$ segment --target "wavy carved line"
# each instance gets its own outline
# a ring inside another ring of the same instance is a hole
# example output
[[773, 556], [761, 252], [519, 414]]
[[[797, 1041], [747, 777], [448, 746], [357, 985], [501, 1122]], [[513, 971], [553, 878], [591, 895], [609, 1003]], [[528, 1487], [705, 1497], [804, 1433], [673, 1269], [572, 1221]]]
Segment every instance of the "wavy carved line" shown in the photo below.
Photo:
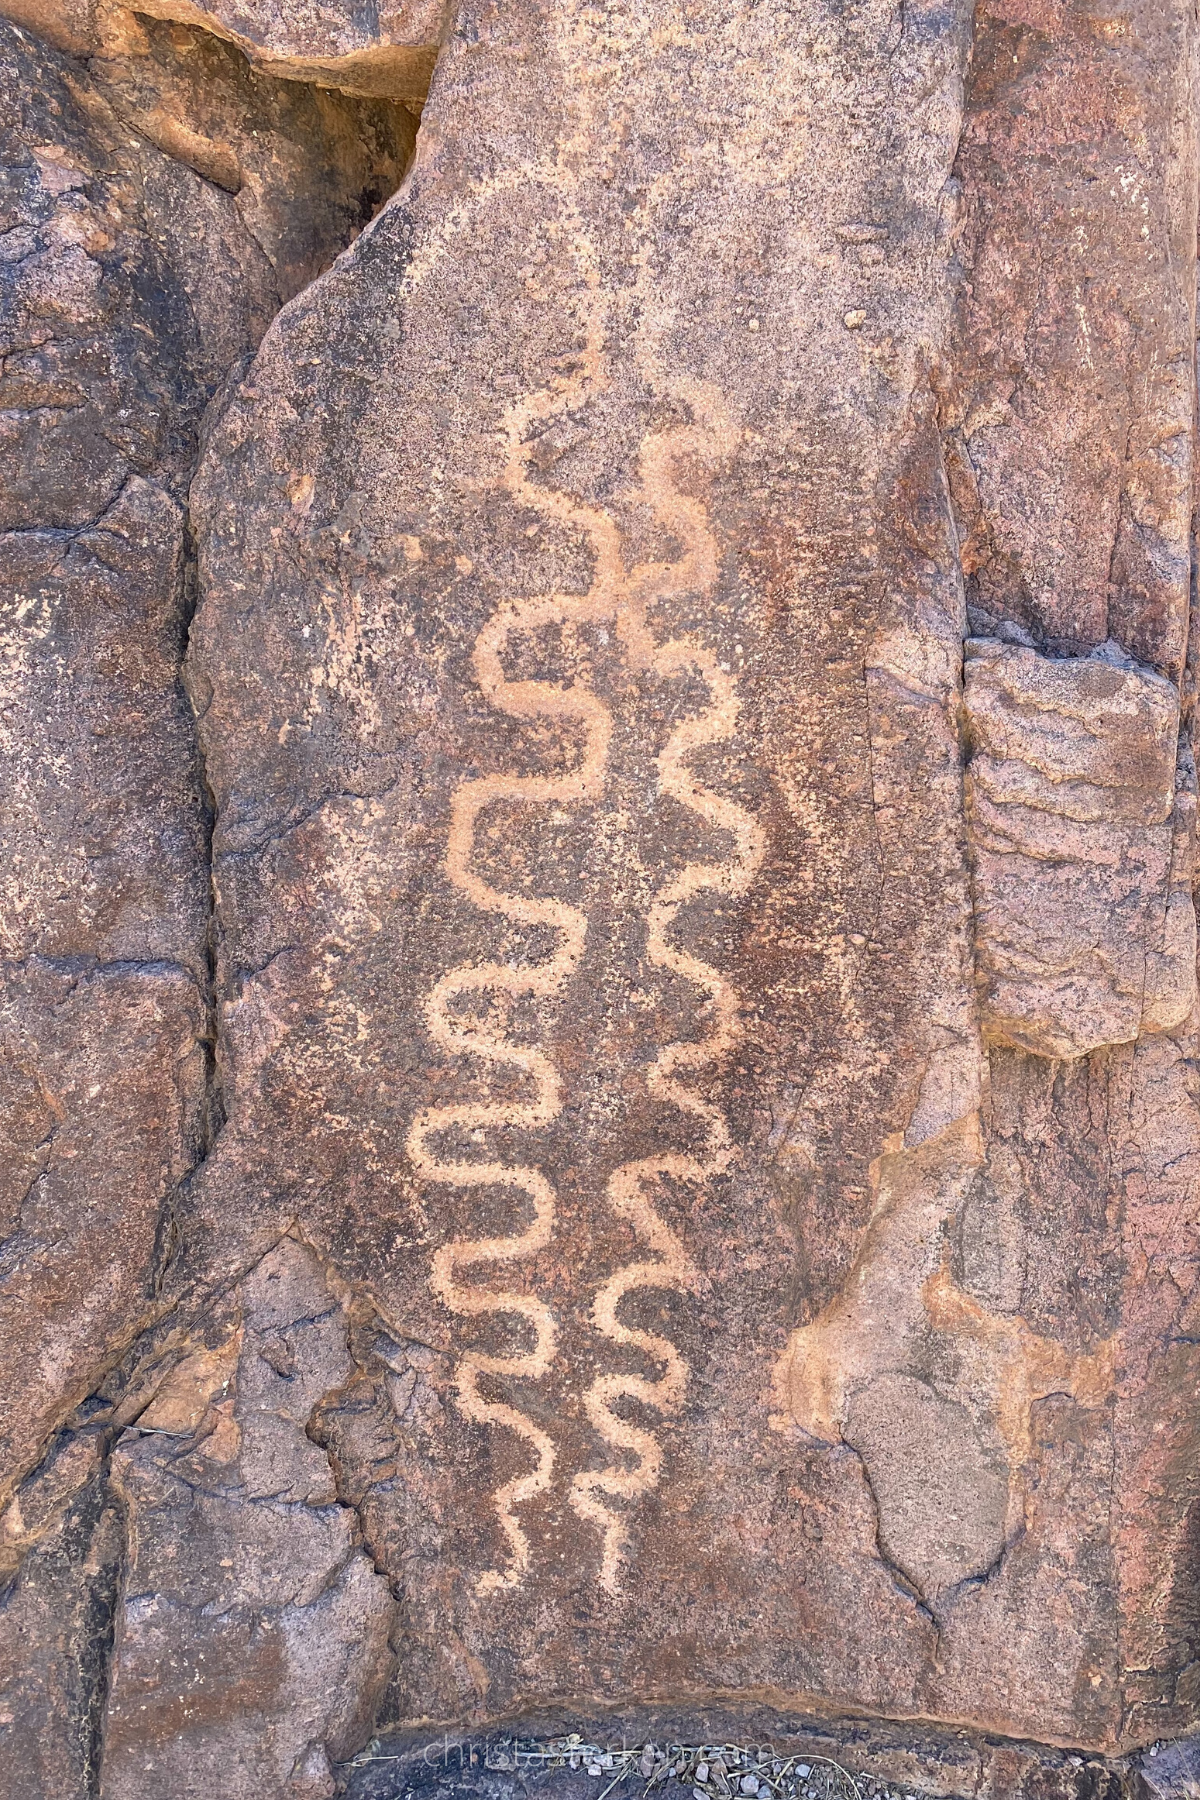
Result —
[[496, 708], [518, 718], [576, 722], [585, 740], [578, 764], [559, 776], [496, 776], [462, 781], [453, 796], [446, 866], [450, 880], [478, 906], [525, 925], [550, 925], [560, 939], [553, 954], [539, 964], [465, 964], [444, 975], [425, 1000], [429, 1034], [446, 1051], [521, 1070], [532, 1080], [535, 1098], [523, 1105], [480, 1103], [423, 1110], [411, 1126], [407, 1149], [424, 1178], [458, 1187], [507, 1186], [529, 1196], [533, 1223], [510, 1236], [454, 1241], [435, 1254], [431, 1286], [449, 1308], [463, 1316], [506, 1315], [522, 1318], [535, 1336], [531, 1351], [504, 1357], [466, 1352], [455, 1369], [460, 1406], [468, 1418], [514, 1431], [535, 1449], [536, 1467], [499, 1488], [492, 1498], [510, 1550], [509, 1566], [480, 1575], [480, 1592], [514, 1586], [528, 1570], [530, 1545], [513, 1509], [550, 1487], [555, 1460], [553, 1440], [518, 1408], [483, 1397], [480, 1376], [539, 1376], [549, 1370], [558, 1330], [550, 1309], [529, 1295], [468, 1286], [459, 1275], [480, 1264], [524, 1259], [548, 1244], [555, 1218], [554, 1189], [539, 1169], [440, 1157], [427, 1141], [441, 1131], [548, 1125], [562, 1109], [558, 1075], [547, 1055], [450, 1007], [465, 994], [498, 992], [545, 999], [559, 992], [580, 964], [587, 933], [586, 915], [562, 901], [504, 893], [472, 869], [477, 822], [484, 809], [505, 798], [530, 805], [588, 800], [601, 792], [611, 733], [609, 710], [587, 689], [504, 677], [503, 654], [514, 636], [549, 623], [613, 621], [632, 663], [666, 678], [698, 674], [713, 702], [675, 729], [657, 760], [659, 786], [709, 825], [734, 837], [734, 853], [718, 862], [689, 864], [658, 890], [647, 912], [648, 958], [706, 989], [714, 1025], [704, 1040], [666, 1045], [648, 1073], [650, 1091], [703, 1125], [702, 1148], [624, 1164], [608, 1180], [608, 1199], [653, 1255], [617, 1271], [597, 1292], [592, 1317], [602, 1335], [660, 1361], [664, 1372], [654, 1380], [627, 1374], [598, 1377], [584, 1398], [588, 1417], [610, 1448], [633, 1455], [635, 1464], [575, 1475], [571, 1504], [603, 1532], [601, 1583], [616, 1592], [628, 1518], [600, 1497], [632, 1501], [658, 1484], [663, 1450], [652, 1433], [621, 1418], [613, 1406], [631, 1398], [668, 1415], [679, 1407], [686, 1389], [687, 1363], [667, 1339], [623, 1325], [617, 1309], [636, 1288], [688, 1287], [695, 1278], [682, 1246], [644, 1191], [657, 1180], [700, 1183], [726, 1168], [732, 1151], [725, 1115], [678, 1079], [724, 1060], [738, 1035], [738, 997], [722, 973], [669, 941], [679, 909], [705, 890], [743, 893], [763, 857], [762, 830], [743, 808], [700, 783], [686, 765], [693, 752], [732, 737], [739, 712], [733, 681], [708, 648], [689, 638], [658, 644], [648, 623], [647, 608], [673, 595], [710, 590], [718, 578], [717, 550], [703, 505], [677, 488], [674, 464], [688, 453], [711, 461], [737, 441], [715, 391], [700, 383], [676, 383], [672, 391], [689, 404], [696, 424], [647, 436], [640, 459], [641, 489], [661, 522], [685, 547], [673, 563], [644, 563], [626, 575], [617, 525], [608, 514], [530, 480], [529, 427], [576, 404], [602, 380], [602, 335], [594, 314], [573, 371], [510, 407], [504, 423], [508, 446], [503, 481], [514, 500], [588, 536], [595, 560], [588, 593], [525, 597], [499, 605], [477, 638], [472, 660], [481, 688]]
[[460, 1408], [472, 1421], [513, 1431], [534, 1449], [536, 1466], [497, 1488], [492, 1500], [510, 1551], [507, 1567], [484, 1571], [476, 1583], [480, 1593], [516, 1586], [529, 1568], [529, 1542], [514, 1510], [550, 1487], [556, 1455], [550, 1435], [518, 1408], [480, 1393], [480, 1377], [540, 1377], [548, 1371], [556, 1351], [557, 1325], [549, 1306], [526, 1294], [470, 1286], [460, 1277], [471, 1268], [526, 1259], [548, 1244], [556, 1216], [552, 1183], [536, 1168], [448, 1158], [430, 1147], [429, 1139], [452, 1128], [469, 1132], [548, 1125], [562, 1109], [559, 1075], [547, 1055], [452, 1007], [464, 996], [500, 993], [545, 1000], [559, 992], [580, 964], [588, 925], [584, 912], [556, 899], [507, 893], [480, 877], [472, 867], [478, 818], [492, 804], [505, 799], [527, 805], [579, 803], [601, 792], [611, 732], [609, 711], [592, 693], [548, 681], [507, 679], [503, 655], [513, 636], [549, 623], [586, 622], [611, 616], [623, 573], [616, 527], [606, 515], [531, 482], [526, 434], [532, 425], [577, 403], [600, 376], [602, 336], [594, 317], [574, 369], [507, 410], [504, 427], [508, 444], [503, 481], [515, 500], [588, 535], [595, 553], [593, 580], [587, 593], [543, 595], [507, 601], [497, 608], [476, 639], [472, 662], [481, 688], [495, 708], [521, 720], [546, 719], [581, 727], [583, 743], [578, 763], [560, 775], [498, 775], [461, 781], [453, 797], [445, 867], [451, 882], [479, 908], [526, 926], [551, 926], [558, 938], [551, 956], [535, 964], [466, 963], [444, 974], [426, 998], [425, 1015], [431, 1038], [450, 1054], [474, 1056], [494, 1067], [520, 1069], [532, 1082], [535, 1096], [525, 1104], [483, 1103], [427, 1108], [414, 1119], [406, 1145], [415, 1168], [425, 1179], [460, 1188], [502, 1186], [529, 1197], [533, 1223], [509, 1236], [454, 1240], [434, 1254], [431, 1287], [448, 1308], [461, 1316], [508, 1315], [523, 1320], [535, 1339], [531, 1350], [501, 1357], [468, 1350], [457, 1362], [455, 1380]]
[[657, 644], [647, 621], [648, 608], [672, 595], [713, 589], [718, 575], [717, 547], [702, 503], [678, 491], [674, 466], [684, 454], [711, 460], [730, 452], [736, 439], [717, 394], [699, 382], [673, 384], [673, 392], [689, 404], [696, 424], [647, 436], [640, 460], [641, 487], [658, 519], [685, 548], [675, 563], [639, 565], [630, 578], [628, 599], [618, 614], [618, 628], [633, 661], [667, 679], [694, 672], [708, 688], [712, 703], [673, 730], [657, 761], [659, 789], [734, 841], [731, 854], [717, 862], [691, 862], [655, 892], [647, 917], [648, 960], [706, 989], [713, 1027], [700, 1042], [678, 1041], [663, 1047], [647, 1075], [650, 1093], [700, 1122], [704, 1136], [699, 1152], [667, 1154], [625, 1163], [610, 1176], [606, 1195], [615, 1213], [627, 1220], [654, 1260], [639, 1260], [615, 1272], [596, 1292], [592, 1320], [600, 1334], [661, 1364], [663, 1372], [653, 1379], [628, 1373], [599, 1376], [583, 1400], [589, 1421], [612, 1450], [635, 1460], [575, 1474], [570, 1495], [575, 1511], [602, 1531], [600, 1583], [609, 1593], [619, 1592], [621, 1562], [628, 1551], [629, 1505], [656, 1487], [662, 1472], [663, 1450], [654, 1433], [621, 1417], [615, 1405], [631, 1400], [669, 1417], [681, 1406], [689, 1376], [685, 1359], [667, 1338], [622, 1324], [618, 1309], [629, 1294], [640, 1289], [688, 1289], [696, 1278], [681, 1241], [655, 1210], [647, 1190], [666, 1179], [700, 1185], [727, 1167], [733, 1151], [724, 1112], [679, 1080], [680, 1075], [718, 1067], [739, 1036], [739, 997], [722, 972], [672, 943], [670, 934], [681, 909], [705, 890], [739, 894], [747, 890], [766, 850], [763, 830], [743, 807], [702, 784], [686, 764], [693, 752], [733, 737], [739, 712], [734, 683], [710, 649], [688, 637]]

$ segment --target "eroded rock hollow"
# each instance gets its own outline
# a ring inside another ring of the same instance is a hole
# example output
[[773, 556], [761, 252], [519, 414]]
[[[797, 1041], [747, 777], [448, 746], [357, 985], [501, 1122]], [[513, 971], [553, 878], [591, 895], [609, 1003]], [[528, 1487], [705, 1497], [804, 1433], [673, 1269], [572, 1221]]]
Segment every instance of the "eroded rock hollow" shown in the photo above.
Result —
[[3, 1305], [0, 1309], [0, 1791], [13, 1800], [379, 1800], [436, 1780], [413, 1746], [504, 1728], [803, 1743], [872, 1780], [993, 1799], [1184, 1792], [1200, 1767], [1200, 1351], [1192, 515], [1196, 423], [1197, 15], [1191, 0], [407, 0], [388, 5], [4, 0], [0, 609]]

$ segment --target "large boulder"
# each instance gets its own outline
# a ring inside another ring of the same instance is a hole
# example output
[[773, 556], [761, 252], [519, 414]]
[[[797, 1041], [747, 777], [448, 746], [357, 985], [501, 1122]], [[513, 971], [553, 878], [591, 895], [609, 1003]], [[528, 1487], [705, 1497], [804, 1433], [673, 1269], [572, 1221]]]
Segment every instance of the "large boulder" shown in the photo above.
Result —
[[1086, 1796], [1149, 1780], [1111, 1761], [1196, 1722], [1198, 1485], [1193, 682], [1188, 654], [1197, 196], [1191, 0], [1125, 0], [1119, 16], [1067, 0], [502, 0], [386, 7], [8, 2], [13, 176], [8, 536], [4, 936], [13, 1274], [0, 1348], [18, 1402], [4, 1436], [4, 1779], [18, 1800], [282, 1799], [384, 1791], [350, 1759], [369, 1735], [486, 1725], [550, 1707], [643, 1734], [750, 1731], [769, 1705], [835, 1753], [934, 1792]]

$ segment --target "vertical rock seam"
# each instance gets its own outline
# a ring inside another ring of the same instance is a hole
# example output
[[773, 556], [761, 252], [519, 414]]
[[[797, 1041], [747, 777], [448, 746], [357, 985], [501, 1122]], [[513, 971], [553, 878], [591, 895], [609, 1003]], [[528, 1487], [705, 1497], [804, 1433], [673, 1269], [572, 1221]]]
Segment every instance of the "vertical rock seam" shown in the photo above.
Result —
[[[0, 90], [4, 95], [3, 358], [0, 370], [0, 562], [0, 742], [7, 764], [0, 818], [6, 853], [0, 888], [0, 1249], [0, 1532], [5, 1578], [0, 1610], [0, 1784], [7, 1800], [94, 1800], [115, 1790], [106, 1752], [111, 1676], [127, 1653], [122, 1508], [109, 1468], [173, 1359], [188, 1354], [205, 1321], [171, 1286], [185, 1229], [183, 1195], [219, 1142], [221, 1114], [211, 842], [214, 809], [179, 672], [197, 594], [188, 493], [199, 441], [277, 310], [333, 260], [400, 182], [411, 155], [423, 84], [410, 82], [405, 106], [380, 87], [354, 95], [256, 73], [238, 50], [208, 34], [194, 7], [179, 21], [120, 9], [13, 5], [29, 31], [0, 20]], [[99, 32], [67, 43], [57, 24], [87, 11]]]

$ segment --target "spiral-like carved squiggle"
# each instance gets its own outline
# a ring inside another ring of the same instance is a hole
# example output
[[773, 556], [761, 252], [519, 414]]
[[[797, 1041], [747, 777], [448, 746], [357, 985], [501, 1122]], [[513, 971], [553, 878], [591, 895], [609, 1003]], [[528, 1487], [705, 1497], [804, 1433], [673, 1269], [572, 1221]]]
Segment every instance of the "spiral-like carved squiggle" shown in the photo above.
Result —
[[529, 1566], [529, 1542], [514, 1509], [550, 1488], [556, 1449], [547, 1432], [511, 1404], [484, 1396], [479, 1378], [543, 1376], [556, 1354], [557, 1324], [548, 1306], [528, 1294], [474, 1287], [461, 1278], [469, 1268], [527, 1258], [548, 1244], [555, 1220], [555, 1193], [538, 1168], [447, 1157], [430, 1144], [440, 1133], [548, 1125], [562, 1110], [559, 1076], [548, 1056], [458, 1005], [469, 994], [550, 999], [578, 969], [586, 943], [587, 916], [562, 900], [502, 892], [472, 867], [478, 818], [493, 803], [562, 804], [596, 799], [602, 789], [611, 733], [609, 709], [585, 687], [506, 677], [503, 656], [514, 638], [552, 624], [613, 622], [631, 664], [666, 680], [698, 676], [712, 702], [673, 730], [657, 761], [659, 788], [734, 842], [721, 861], [689, 863], [656, 892], [647, 915], [648, 959], [706, 989], [713, 1026], [703, 1040], [664, 1046], [648, 1075], [650, 1091], [696, 1121], [702, 1130], [696, 1149], [625, 1163], [610, 1176], [606, 1195], [615, 1212], [628, 1220], [649, 1254], [610, 1276], [596, 1294], [592, 1317], [601, 1334], [662, 1364], [660, 1376], [613, 1375], [596, 1378], [584, 1398], [587, 1415], [606, 1443], [635, 1461], [574, 1476], [571, 1505], [603, 1532], [601, 1583], [615, 1592], [627, 1540], [627, 1504], [658, 1484], [663, 1452], [653, 1433], [621, 1417], [615, 1406], [633, 1400], [668, 1415], [681, 1404], [689, 1372], [679, 1351], [664, 1337], [625, 1325], [617, 1314], [628, 1293], [645, 1288], [686, 1288], [695, 1278], [682, 1245], [652, 1205], [648, 1190], [663, 1180], [700, 1184], [727, 1167], [732, 1151], [724, 1113], [685, 1083], [685, 1074], [719, 1065], [738, 1036], [738, 997], [724, 975], [670, 941], [679, 910], [703, 891], [744, 892], [764, 854], [761, 829], [742, 807], [701, 784], [687, 765], [695, 751], [731, 738], [739, 715], [734, 683], [710, 649], [689, 637], [657, 642], [648, 609], [672, 595], [708, 591], [717, 581], [717, 551], [703, 504], [679, 491], [674, 464], [685, 454], [709, 460], [726, 452], [735, 439], [715, 392], [700, 383], [674, 383], [673, 393], [691, 408], [694, 424], [647, 436], [640, 457], [641, 494], [685, 551], [676, 561], [624, 567], [617, 524], [610, 515], [530, 479], [530, 427], [576, 404], [601, 384], [601, 332], [594, 312], [575, 371], [508, 409], [504, 483], [514, 500], [587, 537], [593, 551], [593, 578], [586, 593], [534, 596], [503, 602], [481, 630], [472, 654], [476, 677], [493, 706], [515, 718], [573, 724], [583, 737], [578, 761], [561, 774], [464, 779], [453, 796], [446, 867], [451, 882], [477, 906], [522, 925], [550, 927], [558, 939], [551, 956], [532, 964], [485, 962], [458, 966], [439, 979], [424, 1005], [429, 1032], [441, 1048], [528, 1076], [534, 1095], [524, 1103], [484, 1102], [423, 1109], [408, 1132], [408, 1155], [423, 1178], [459, 1188], [506, 1187], [529, 1198], [533, 1222], [512, 1235], [452, 1241], [434, 1255], [432, 1287], [449, 1309], [463, 1316], [508, 1315], [533, 1332], [532, 1349], [502, 1357], [470, 1351], [458, 1360], [455, 1378], [461, 1410], [474, 1421], [511, 1430], [533, 1447], [537, 1466], [499, 1487], [492, 1499], [511, 1553], [506, 1568], [486, 1570], [476, 1585], [484, 1592], [517, 1584]]
[[515, 500], [587, 533], [595, 555], [593, 580], [587, 593], [543, 595], [505, 602], [492, 614], [475, 643], [472, 662], [481, 687], [495, 708], [521, 720], [548, 719], [580, 729], [583, 744], [577, 763], [559, 775], [500, 775], [462, 781], [453, 796], [446, 866], [449, 878], [476, 906], [522, 925], [550, 927], [558, 938], [552, 954], [542, 962], [520, 965], [485, 962], [459, 966], [442, 977], [427, 996], [424, 1010], [431, 1037], [447, 1052], [522, 1071], [532, 1082], [533, 1098], [523, 1104], [483, 1102], [423, 1109], [410, 1128], [406, 1147], [414, 1167], [425, 1179], [460, 1188], [505, 1187], [529, 1197], [533, 1223], [513, 1235], [454, 1240], [433, 1258], [432, 1288], [449, 1309], [463, 1316], [506, 1315], [522, 1319], [535, 1340], [530, 1350], [499, 1357], [471, 1350], [460, 1357], [454, 1374], [459, 1403], [468, 1419], [514, 1431], [534, 1448], [536, 1467], [499, 1487], [492, 1499], [510, 1550], [507, 1568], [485, 1570], [476, 1583], [481, 1593], [514, 1586], [529, 1565], [529, 1540], [513, 1510], [549, 1488], [555, 1461], [555, 1444], [542, 1428], [511, 1404], [487, 1398], [480, 1390], [480, 1377], [537, 1377], [546, 1374], [555, 1354], [558, 1327], [549, 1306], [528, 1295], [469, 1286], [461, 1276], [478, 1265], [524, 1260], [548, 1244], [556, 1213], [552, 1183], [536, 1168], [449, 1158], [432, 1148], [429, 1140], [449, 1130], [544, 1126], [557, 1117], [562, 1105], [558, 1074], [548, 1056], [455, 1006], [467, 994], [553, 997], [578, 967], [586, 942], [587, 916], [561, 900], [503, 892], [477, 874], [472, 866], [479, 815], [499, 800], [526, 805], [577, 803], [596, 797], [602, 786], [612, 726], [608, 709], [587, 689], [547, 681], [507, 679], [502, 660], [511, 639], [545, 625], [611, 617], [622, 573], [617, 530], [608, 516], [531, 482], [528, 470], [530, 424], [574, 405], [599, 375], [599, 328], [591, 321], [577, 371], [509, 408], [505, 422], [508, 445], [504, 482]]
[[632, 661], [667, 679], [693, 674], [706, 684], [712, 703], [674, 729], [657, 760], [659, 788], [710, 826], [733, 837], [732, 853], [718, 862], [691, 862], [658, 889], [648, 910], [647, 953], [651, 964], [684, 977], [706, 991], [713, 1025], [702, 1041], [670, 1043], [661, 1050], [647, 1076], [650, 1092], [695, 1119], [703, 1130], [697, 1150], [641, 1159], [621, 1165], [607, 1182], [608, 1203], [629, 1223], [652, 1257], [625, 1266], [603, 1283], [594, 1299], [593, 1320], [600, 1334], [661, 1364], [663, 1372], [653, 1379], [629, 1373], [597, 1376], [585, 1395], [586, 1416], [608, 1445], [635, 1460], [575, 1475], [570, 1493], [573, 1508], [602, 1531], [601, 1585], [612, 1594], [619, 1590], [621, 1562], [628, 1548], [628, 1504], [657, 1486], [662, 1471], [663, 1449], [651, 1431], [630, 1422], [614, 1410], [619, 1402], [637, 1402], [666, 1416], [678, 1410], [687, 1388], [687, 1364], [669, 1339], [622, 1323], [618, 1310], [629, 1293], [642, 1289], [687, 1289], [696, 1279], [683, 1245], [653, 1206], [648, 1191], [664, 1181], [700, 1184], [727, 1168], [733, 1151], [724, 1112], [679, 1079], [684, 1073], [717, 1068], [739, 1035], [739, 998], [723, 973], [670, 941], [679, 911], [704, 890], [736, 894], [746, 891], [764, 855], [763, 829], [743, 807], [700, 783], [686, 761], [697, 750], [732, 738], [739, 707], [732, 678], [709, 648], [687, 638], [655, 642], [646, 609], [671, 595], [709, 590], [718, 578], [717, 550], [703, 504], [678, 491], [675, 462], [687, 453], [709, 460], [726, 453], [735, 439], [716, 394], [700, 383], [674, 384], [674, 391], [689, 403], [696, 424], [647, 437], [641, 456], [642, 489], [661, 523], [684, 545], [684, 555], [672, 564], [641, 564], [631, 575], [627, 602], [618, 613], [618, 628]]

